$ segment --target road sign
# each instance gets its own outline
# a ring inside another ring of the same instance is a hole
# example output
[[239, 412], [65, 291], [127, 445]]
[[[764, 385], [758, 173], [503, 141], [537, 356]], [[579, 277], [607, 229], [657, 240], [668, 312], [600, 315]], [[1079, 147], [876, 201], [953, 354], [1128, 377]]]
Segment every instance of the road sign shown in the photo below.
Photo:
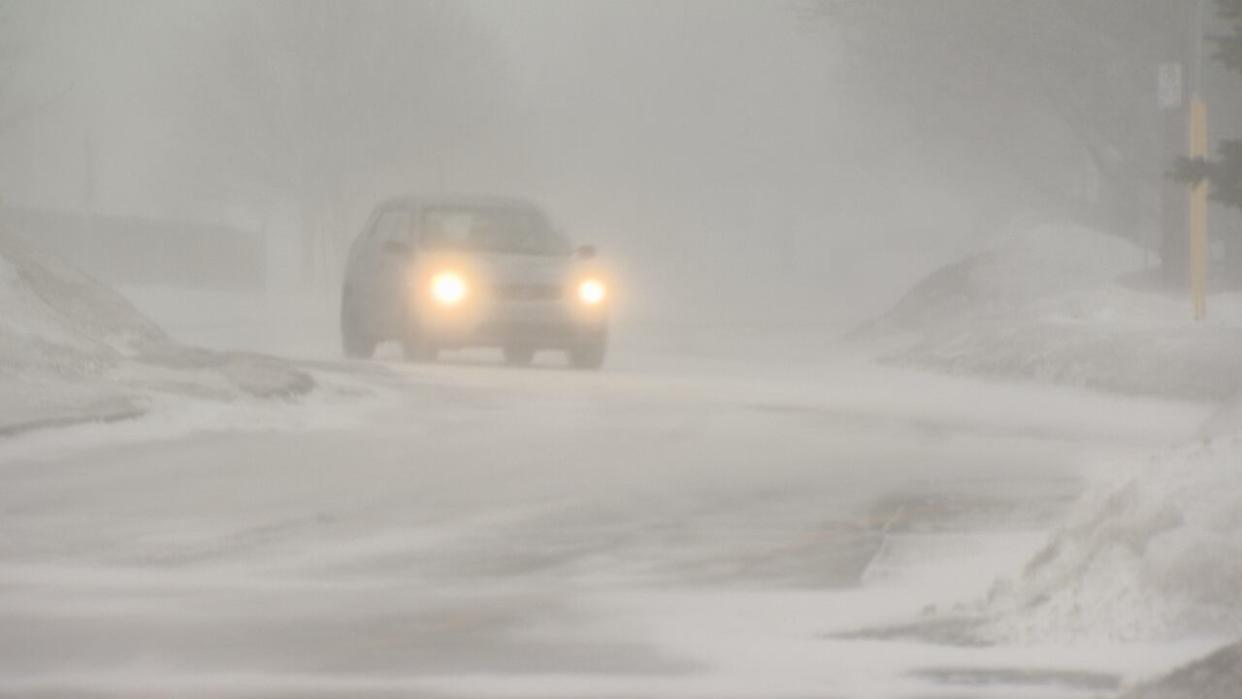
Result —
[[1165, 62], [1158, 65], [1157, 76], [1157, 93], [1159, 108], [1171, 110], [1180, 108], [1183, 103], [1183, 68], [1180, 62]]

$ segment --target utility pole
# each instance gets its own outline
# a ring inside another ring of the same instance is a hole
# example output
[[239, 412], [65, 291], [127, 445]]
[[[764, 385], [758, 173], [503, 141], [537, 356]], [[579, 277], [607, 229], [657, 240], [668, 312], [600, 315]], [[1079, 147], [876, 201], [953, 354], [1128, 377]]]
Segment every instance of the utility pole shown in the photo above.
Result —
[[[1169, 170], [1186, 152], [1189, 117], [1186, 73], [1191, 53], [1192, 25], [1186, 11], [1196, 0], [1180, 0], [1161, 5], [1169, 30], [1164, 34], [1163, 49], [1156, 73], [1158, 106], [1161, 116], [1160, 160], [1165, 171]], [[1189, 263], [1187, 242], [1188, 202], [1185, 186], [1167, 177], [1162, 181], [1160, 199], [1160, 255], [1164, 282], [1171, 287], [1182, 287], [1188, 280]]]
[[[1163, 55], [1157, 71], [1158, 104], [1162, 114], [1162, 162], [1170, 169], [1181, 157], [1206, 158], [1208, 148], [1207, 109], [1203, 87], [1203, 42], [1205, 0], [1181, 0], [1168, 5], [1170, 31], [1166, 36]], [[1161, 257], [1165, 282], [1171, 286], [1188, 288], [1192, 303], [1192, 317], [1198, 321], [1206, 317], [1207, 237], [1207, 182], [1201, 182], [1188, 187], [1166, 178], [1161, 190]]]
[[[1200, 180], [1190, 186], [1188, 211], [1189, 247], [1188, 251], [1190, 286], [1193, 318], [1198, 322], [1206, 317], [1206, 295], [1208, 252], [1207, 229], [1207, 180]], [[1208, 152], [1207, 106], [1203, 96], [1203, 28], [1204, 0], [1195, 0], [1195, 28], [1189, 132], [1189, 158], [1206, 159]]]

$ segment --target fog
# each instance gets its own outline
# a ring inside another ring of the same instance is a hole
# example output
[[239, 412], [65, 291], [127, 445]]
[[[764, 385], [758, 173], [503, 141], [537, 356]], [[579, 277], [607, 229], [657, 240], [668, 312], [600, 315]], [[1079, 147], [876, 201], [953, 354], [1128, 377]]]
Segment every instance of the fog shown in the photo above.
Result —
[[337, 283], [342, 254], [376, 200], [406, 192], [493, 192], [535, 196], [578, 239], [597, 243], [625, 268], [636, 315], [678, 322], [839, 323], [879, 312], [919, 275], [963, 252], [982, 235], [978, 198], [991, 195], [945, 179], [936, 157], [917, 147], [910, 120], [859, 87], [834, 30], [800, 3], [608, 3], [604, 2], [279, 4], [159, 3], [11, 3], [8, 32], [18, 35], [5, 92], [14, 123], [4, 132], [3, 191], [7, 204], [231, 225], [284, 246], [280, 257], [308, 257], [294, 268], [300, 282]]
[[1233, 699], [1242, 655], [1242, 481], [1242, 120], [1242, 5], [1232, 0], [0, 0], [0, 696], [849, 697], [1080, 697]]

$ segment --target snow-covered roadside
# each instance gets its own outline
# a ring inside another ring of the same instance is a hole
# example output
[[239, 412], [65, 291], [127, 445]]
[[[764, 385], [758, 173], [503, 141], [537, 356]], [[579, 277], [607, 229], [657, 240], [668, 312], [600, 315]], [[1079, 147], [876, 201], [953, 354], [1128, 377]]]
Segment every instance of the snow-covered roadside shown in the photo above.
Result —
[[318, 359], [339, 357], [338, 310], [339, 293], [309, 292], [281, 294], [273, 290], [230, 291], [193, 289], [181, 287], [129, 285], [117, 288], [139, 311], [156, 322], [172, 337], [180, 342], [219, 351], [245, 350], [298, 359]]
[[1226, 645], [1242, 636], [1242, 464], [1242, 401], [1242, 397], [1227, 404], [1206, 422], [1195, 440], [1153, 455], [1144, 464], [1117, 463], [1097, 474], [1098, 480], [1079, 501], [1068, 518], [1014, 576], [997, 582], [980, 608], [983, 622], [974, 632], [985, 642], [1002, 645], [1122, 645], [1197, 642], [1227, 648], [1125, 695], [1140, 699], [1162, 698], [1231, 699], [1237, 696], [1238, 647]]
[[937, 271], [915, 287], [888, 313], [855, 335], [884, 347], [883, 361], [962, 374], [1031, 379], [1124, 392], [1221, 401], [1242, 391], [1242, 293], [1218, 293], [1209, 298], [1209, 318], [1204, 322], [1193, 322], [1185, 295], [1138, 289], [1121, 281], [1128, 275], [1145, 269], [1145, 252], [1127, 241], [1083, 227], [1046, 224], [1014, 229], [983, 252]]
[[1242, 636], [1242, 501], [1242, 431], [1204, 443], [1193, 443], [1159, 454], [1147, 464], [1106, 485], [1095, 487], [1016, 579], [995, 587], [987, 606], [992, 620], [985, 628], [986, 636], [1003, 641], [1099, 638], [1122, 640], [1156, 640], [1197, 635]]
[[309, 374], [285, 362], [258, 355], [204, 350], [176, 343], [116, 292], [56, 259], [31, 250], [16, 235], [0, 231], [0, 434], [11, 434], [37, 428], [128, 418], [143, 414], [157, 397], [177, 396], [217, 401], [256, 400], [304, 395], [315, 385]]
[[[999, 579], [977, 605], [955, 606], [952, 615], [966, 616], [964, 636], [996, 648], [1124, 648], [1198, 643], [1202, 649], [1221, 647], [1242, 637], [1242, 364], [1242, 292], [1212, 294], [1207, 322], [1191, 322], [1184, 297], [1139, 289], [1125, 282], [1126, 276], [1144, 267], [1144, 252], [1124, 241], [1080, 227], [1040, 225], [1013, 231], [992, 248], [929, 276], [889, 313], [855, 335], [869, 346], [881, 348], [881, 362], [968, 375], [1020, 378], [1131, 393], [1175, 397], [1224, 405], [1182, 444], [1137, 460], [1132, 454], [1092, 468], [1092, 483], [1062, 524], [1012, 574]], [[1175, 673], [1133, 694], [1137, 697], [1235, 697], [1237, 688], [1226, 679], [1237, 672], [1226, 651], [1192, 671]], [[1123, 675], [1131, 681], [1148, 677], [1153, 670], [1136, 667]], [[1235, 693], [1211, 694], [1211, 686], [1228, 687]]]
[[[700, 373], [516, 371], [485, 366], [378, 367], [357, 362], [361, 388], [396, 374], [392, 405], [364, 413], [329, 395], [331, 370], [293, 411], [283, 403], [179, 402], [136, 421], [28, 434], [0, 444], [7, 482], [7, 546], [0, 610], [42, 631], [19, 649], [21, 626], [9, 624], [13, 652], [0, 680], [0, 694], [447, 696], [849, 697], [950, 696], [1081, 699], [1081, 683], [1094, 687], [1198, 657], [1206, 647], [1129, 646], [1112, 655], [1051, 647], [968, 647], [917, 640], [847, 637], [852, 629], [921, 617], [923, 607], [983, 596], [992, 579], [1036, 550], [1049, 519], [1077, 490], [1077, 455], [1082, 449], [1134, 452], [1189, 432], [1204, 415], [1197, 407], [1099, 395], [1075, 388], [1002, 385], [881, 367], [837, 367], [819, 376], [786, 367], [703, 367]], [[882, 528], [894, 545], [854, 583]], [[220, 431], [197, 433], [205, 420]]]
[[1158, 680], [1139, 687], [1124, 695], [1124, 699], [1236, 699], [1242, 684], [1242, 642], [1221, 649]]

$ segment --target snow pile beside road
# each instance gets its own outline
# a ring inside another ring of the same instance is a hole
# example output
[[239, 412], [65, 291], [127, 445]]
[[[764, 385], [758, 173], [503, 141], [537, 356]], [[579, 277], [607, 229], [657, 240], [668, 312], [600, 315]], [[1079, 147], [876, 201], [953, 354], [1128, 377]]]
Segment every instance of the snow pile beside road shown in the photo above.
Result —
[[1202, 659], [1175, 671], [1157, 681], [1139, 687], [1125, 694], [1123, 699], [1237, 699], [1242, 682], [1242, 642], [1224, 648]]
[[33, 428], [91, 420], [109, 420], [141, 414], [144, 400], [152, 395], [169, 393], [219, 399], [299, 395], [314, 386], [311, 377], [281, 361], [256, 355], [207, 351], [182, 345], [169, 338], [119, 294], [56, 259], [30, 250], [18, 237], [0, 231], [0, 436]]
[[952, 372], [1026, 378], [1130, 392], [1197, 398], [1223, 398], [1242, 390], [1242, 294], [1215, 294], [1209, 299], [1210, 319], [1202, 323], [1191, 322], [1186, 298], [1127, 287], [1116, 280], [1144, 266], [1144, 251], [1124, 240], [1079, 226], [1038, 225], [1008, 234], [988, 250], [937, 271], [911, 290], [889, 313], [860, 333], [866, 337], [898, 335], [908, 340], [882, 360]]
[[1078, 226], [1038, 225], [1013, 231], [994, 242], [989, 249], [938, 270], [911, 289], [880, 322], [911, 330], [934, 330], [947, 323], [958, 323], [966, 316], [1008, 314], [1022, 305], [1055, 295], [1090, 289], [1144, 266], [1144, 251], [1127, 241]]
[[0, 371], [10, 374], [53, 373], [65, 376], [92, 375], [114, 365], [123, 358], [169, 342], [159, 328], [138, 313], [123, 297], [79, 272], [51, 258], [33, 252], [11, 235], [0, 234]]
[[1242, 479], [1242, 409], [1235, 405], [1213, 422], [1218, 435], [1157, 455], [1142, 469], [1108, 486], [1097, 488], [1081, 501], [1073, 515], [1015, 580], [998, 583], [986, 604], [991, 621], [984, 626], [984, 635], [994, 640], [1023, 641], [1074, 640], [1097, 637], [1119, 640], [1155, 640], [1199, 634], [1242, 635]]

